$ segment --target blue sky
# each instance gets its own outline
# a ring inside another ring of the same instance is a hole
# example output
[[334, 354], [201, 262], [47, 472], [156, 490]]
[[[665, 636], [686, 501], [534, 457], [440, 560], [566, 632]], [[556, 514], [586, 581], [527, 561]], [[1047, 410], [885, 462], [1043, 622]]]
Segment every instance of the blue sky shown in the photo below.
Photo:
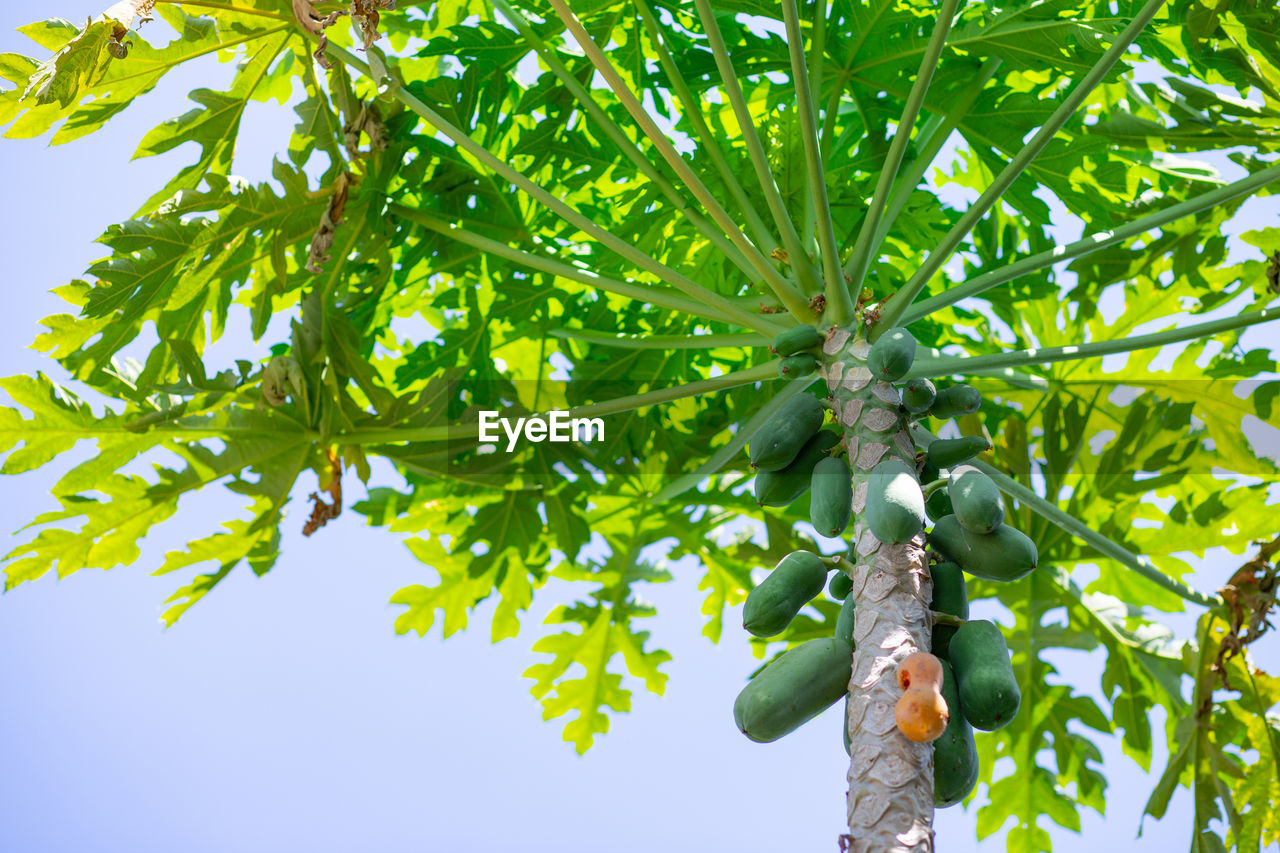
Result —
[[[524, 850], [560, 853], [654, 850], [742, 851], [831, 849], [842, 823], [846, 762], [834, 711], [774, 745], [750, 744], [733, 727], [729, 707], [755, 663], [733, 614], [720, 646], [702, 639], [696, 573], [676, 563], [675, 582], [646, 591], [661, 613], [647, 628], [674, 656], [665, 697], [636, 691], [632, 707], [584, 758], [559, 739], [563, 720], [545, 723], [521, 673], [538, 659], [528, 651], [556, 597], [554, 586], [543, 590], [520, 638], [490, 646], [485, 629], [448, 639], [395, 636], [389, 595], [404, 585], [435, 581], [392, 534], [363, 527], [353, 513], [308, 540], [300, 537], [305, 492], [300, 489], [285, 527], [284, 555], [264, 579], [239, 570], [171, 630], [161, 628], [160, 604], [188, 575], [150, 576], [164, 552], [202, 534], [236, 504], [225, 494], [191, 495], [175, 520], [146, 542], [138, 565], [25, 584], [0, 603], [0, 851], [32, 851], [241, 851]], [[211, 62], [172, 76], [98, 135], [53, 149], [43, 140], [0, 140], [0, 242], [9, 301], [0, 321], [0, 373], [62, 372], [30, 348], [40, 318], [66, 310], [48, 291], [76, 277], [104, 251], [92, 242], [108, 224], [125, 219], [172, 171], [193, 159], [189, 149], [130, 163], [137, 142], [148, 128], [187, 109], [186, 90], [225, 79], [226, 67]], [[1110, 742], [1106, 748], [1110, 818], [1085, 813], [1082, 837], [1050, 826], [1057, 850], [1166, 851], [1187, 844], [1189, 797], [1180, 792], [1165, 822], [1148, 822], [1143, 838], [1130, 845], [1150, 780]], [[276, 105], [253, 104], [236, 172], [261, 180], [293, 119]], [[39, 471], [0, 481], [0, 503], [11, 530], [51, 504], [52, 473]], [[944, 850], [1003, 849], [999, 836], [976, 845], [973, 813], [952, 808], [937, 815]], [[0, 51], [30, 51], [30, 43], [12, 31], [26, 20], [28, 4], [5, 4], [0, 13]], [[1056, 661], [1069, 682], [1097, 691], [1097, 660], [1065, 653]], [[1204, 589], [1221, 583], [1239, 558], [1212, 554], [1194, 581]], [[215, 352], [253, 358], [266, 350], [246, 338], [243, 322]], [[109, 3], [60, 0], [46, 7], [79, 22]], [[1273, 199], [1249, 207], [1253, 227], [1280, 211]], [[1262, 662], [1279, 660], [1271, 641], [1256, 650]], [[484, 627], [493, 604], [484, 604], [475, 618]]]

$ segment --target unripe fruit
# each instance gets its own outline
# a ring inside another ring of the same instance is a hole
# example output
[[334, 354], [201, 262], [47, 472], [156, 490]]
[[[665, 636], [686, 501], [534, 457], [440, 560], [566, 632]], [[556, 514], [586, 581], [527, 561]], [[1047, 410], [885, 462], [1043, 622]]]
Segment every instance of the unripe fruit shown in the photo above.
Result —
[[1036, 545], [1024, 534], [1009, 525], [1002, 525], [989, 534], [979, 534], [966, 530], [954, 515], [947, 515], [938, 520], [929, 536], [929, 546], [958, 565], [968, 574], [988, 580], [1003, 582], [1016, 581], [1031, 573], [1039, 563]]
[[810, 500], [810, 520], [819, 534], [825, 537], [835, 537], [841, 534], [849, 522], [852, 509], [852, 486], [850, 469], [845, 457], [828, 457], [819, 461], [813, 470]]
[[868, 475], [868, 488], [865, 515], [868, 527], [880, 542], [899, 544], [909, 541], [922, 530], [925, 519], [925, 501], [913, 467], [894, 457], [890, 457], [877, 464]]
[[854, 620], [856, 613], [856, 599], [850, 594], [844, 600], [838, 615], [834, 637], [854, 646], [853, 636]]
[[944, 420], [976, 412], [981, 406], [981, 395], [976, 389], [966, 384], [958, 384], [938, 391], [934, 402], [929, 411], [930, 416]]
[[778, 367], [779, 376], [783, 378], [799, 378], [810, 374], [818, 369], [818, 361], [812, 354], [802, 353], [783, 358]]
[[[941, 562], [931, 566], [930, 573], [933, 583], [933, 593], [930, 605], [931, 610], [965, 619], [969, 617], [969, 608], [962, 570], [955, 562]], [[935, 624], [932, 630], [930, 651], [943, 660], [947, 660], [949, 653], [949, 644], [957, 629], [954, 625]]]
[[926, 450], [920, 472], [919, 481], [922, 485], [926, 485], [935, 481], [941, 478], [940, 471], [937, 466], [932, 463], [928, 456]]
[[977, 534], [989, 534], [1003, 524], [1005, 513], [1003, 499], [995, 483], [985, 474], [973, 466], [963, 465], [953, 469], [947, 487], [956, 518], [965, 529]]
[[776, 355], [786, 357], [801, 351], [815, 347], [822, 343], [823, 337], [812, 325], [802, 324], [779, 333], [773, 340], [770, 346], [770, 351]]
[[851, 672], [853, 648], [849, 643], [833, 638], [810, 640], [789, 650], [750, 680], [737, 697], [733, 708], [735, 723], [748, 738], [757, 742], [771, 742], [786, 735], [817, 715], [846, 695]]
[[943, 665], [944, 673], [942, 693], [950, 714], [950, 719], [943, 736], [934, 742], [934, 805], [940, 808], [953, 805], [963, 800], [973, 790], [979, 775], [979, 764], [972, 728], [966, 719], [960, 702], [956, 677], [949, 665], [944, 660]]
[[784, 556], [771, 573], [748, 594], [743, 611], [743, 626], [749, 633], [759, 637], [773, 636], [783, 631], [803, 606], [821, 592], [826, 582], [827, 565], [818, 555], [805, 551], [797, 551]]
[[897, 327], [887, 331], [873, 343], [868, 353], [866, 366], [876, 378], [886, 381], [893, 382], [905, 376], [913, 364], [917, 343], [913, 336], [904, 328]]
[[902, 398], [902, 404], [911, 414], [920, 414], [926, 412], [933, 403], [936, 397], [936, 387], [931, 380], [924, 378], [913, 378], [907, 382], [904, 388]]
[[957, 680], [960, 704], [964, 716], [974, 728], [986, 731], [1002, 728], [1015, 718], [1020, 706], [1020, 689], [1003, 635], [998, 627], [986, 620], [969, 620], [957, 630], [951, 641], [950, 656]]
[[762, 506], [787, 506], [804, 494], [810, 487], [813, 469], [821, 459], [826, 458], [830, 450], [838, 445], [841, 439], [839, 433], [828, 429], [820, 429], [801, 448], [798, 454], [789, 464], [776, 471], [761, 469], [755, 474], [754, 491], [757, 502]]
[[852, 581], [848, 574], [838, 568], [833, 574], [828, 585], [828, 592], [833, 599], [841, 601], [846, 599], [852, 588]]
[[979, 454], [990, 450], [992, 446], [989, 440], [984, 437], [976, 436], [967, 436], [955, 439], [939, 439], [930, 444], [926, 452], [930, 462], [938, 468], [943, 469], [949, 469]]
[[936, 522], [945, 516], [953, 514], [954, 508], [945, 487], [942, 487], [933, 492], [926, 501], [926, 510], [928, 517]]
[[825, 409], [821, 401], [811, 394], [803, 393], [786, 402], [753, 436], [749, 445], [749, 457], [753, 467], [768, 470], [780, 470], [794, 459], [805, 442], [819, 430], [825, 418]]

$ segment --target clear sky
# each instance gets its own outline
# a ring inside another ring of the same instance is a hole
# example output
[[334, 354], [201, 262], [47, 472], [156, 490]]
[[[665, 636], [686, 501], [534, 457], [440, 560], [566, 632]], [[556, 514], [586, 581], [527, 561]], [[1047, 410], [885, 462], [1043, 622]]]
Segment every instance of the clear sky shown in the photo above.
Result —
[[[306, 488], [300, 487], [284, 529], [283, 557], [264, 579], [240, 569], [168, 631], [160, 623], [161, 602], [195, 572], [151, 577], [164, 552], [203, 534], [237, 505], [226, 494], [192, 495], [176, 519], [144, 543], [142, 560], [134, 566], [37, 581], [0, 598], [0, 849], [17, 853], [137, 853], [519, 850], [551, 853], [832, 850], [843, 823], [846, 757], [840, 745], [840, 714], [831, 712], [774, 745], [751, 744], [734, 729], [729, 708], [755, 663], [733, 613], [718, 647], [702, 638], [696, 572], [676, 563], [673, 583], [647, 590], [662, 614], [649, 624], [656, 642], [673, 654], [665, 697], [635, 686], [633, 709], [583, 758], [559, 738], [563, 720], [545, 723], [521, 673], [537, 659], [528, 650], [557, 594], [547, 586], [525, 619], [526, 635], [492, 646], [486, 629], [448, 639], [395, 636], [389, 595], [406, 584], [435, 582], [392, 533], [366, 528], [350, 513], [309, 540], [300, 537]], [[92, 242], [108, 224], [123, 220], [193, 154], [186, 148], [131, 164], [131, 154], [147, 128], [187, 110], [186, 90], [225, 81], [227, 68], [209, 62], [169, 77], [155, 92], [89, 139], [51, 149], [45, 140], [0, 140], [0, 253], [5, 259], [6, 310], [0, 316], [0, 375], [63, 371], [27, 347], [43, 317], [66, 310], [48, 291], [76, 277], [105, 250]], [[1131, 844], [1150, 780], [1111, 743], [1104, 745], [1111, 788], [1107, 820], [1085, 811], [1082, 837], [1048, 825], [1058, 851], [1181, 849], [1187, 842], [1190, 797], [1180, 790], [1167, 817]], [[236, 173], [260, 181], [288, 134], [293, 116], [274, 105], [252, 104]], [[0, 507], [11, 531], [51, 505], [52, 471], [0, 479]], [[940, 847], [948, 851], [1003, 850], [1000, 834], [977, 846], [972, 813], [956, 808], [938, 813]], [[0, 9], [0, 51], [30, 52], [34, 45], [14, 32], [35, 5], [6, 3]], [[1055, 659], [1068, 681], [1097, 694], [1098, 660], [1065, 653]], [[214, 351], [219, 358], [259, 356], [242, 321]], [[1193, 582], [1204, 589], [1221, 584], [1240, 558], [1213, 554]], [[110, 3], [58, 0], [40, 7], [81, 22]], [[1249, 207], [1254, 226], [1278, 213], [1275, 199]], [[1255, 649], [1265, 663], [1280, 660], [1272, 641]], [[493, 604], [485, 603], [475, 618], [484, 626]]]

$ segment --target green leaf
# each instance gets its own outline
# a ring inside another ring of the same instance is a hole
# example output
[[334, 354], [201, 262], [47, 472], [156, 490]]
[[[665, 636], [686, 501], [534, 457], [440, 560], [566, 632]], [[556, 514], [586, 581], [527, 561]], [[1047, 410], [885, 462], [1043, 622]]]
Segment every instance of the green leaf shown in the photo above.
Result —
[[[36, 341], [76, 387], [71, 392], [41, 375], [4, 380], [12, 407], [0, 409], [1, 472], [55, 470], [60, 477], [5, 565], [9, 586], [49, 573], [137, 562], [142, 539], [189, 495], [220, 483], [244, 498], [234, 518], [205, 520], [207, 534], [168, 554], [159, 569], [184, 573], [163, 617], [170, 625], [243, 562], [260, 575], [280, 560], [282, 511], [310, 470], [328, 487], [331, 455], [370, 487], [350, 508], [398, 536], [424, 565], [423, 580], [394, 593], [397, 632], [453, 634], [484, 620], [494, 643], [518, 635], [535, 596], [556, 595], [531, 676], [534, 694], [581, 752], [630, 704], [635, 683], [661, 693], [669, 657], [640, 626], [654, 611], [639, 591], [695, 566], [705, 636], [717, 642], [755, 571], [804, 546], [805, 504], [761, 512], [747, 492], [751, 473], [741, 446], [787, 395], [825, 392], [820, 384], [764, 382], [609, 415], [602, 442], [482, 449], [472, 430], [482, 408], [517, 416], [623, 399], [761, 365], [762, 346], [660, 347], [673, 338], [758, 342], [725, 315], [768, 328], [830, 317], [790, 317], [683, 215], [693, 196], [663, 161], [653, 165], [676, 189], [667, 193], [619, 149], [618, 139], [648, 144], [612, 91], [590, 89], [602, 113], [590, 115], [488, 3], [458, 0], [379, 14], [379, 51], [354, 53], [346, 24], [329, 28], [330, 57], [349, 60], [320, 78], [290, 8], [274, 0], [155, 6], [178, 37], [162, 45], [123, 8], [81, 29], [58, 19], [23, 28], [43, 56], [0, 55], [0, 117], [8, 137], [89, 138], [182, 65], [215, 54], [230, 73], [197, 80], [191, 111], [147, 132], [138, 156], [191, 148], [193, 160], [149, 189], [142, 214], [104, 231], [105, 254], [80, 281], [48, 283], [69, 305]], [[1006, 827], [1012, 850], [1047, 850], [1056, 828], [1078, 829], [1081, 809], [1105, 810], [1108, 780], [1098, 744], [1112, 735], [1144, 770], [1157, 750], [1148, 712], [1158, 704], [1174, 722], [1165, 733], [1174, 760], [1154, 781], [1146, 812], [1163, 815], [1178, 784], [1192, 788], [1194, 849], [1255, 849], [1277, 843], [1275, 749], [1274, 680], [1234, 658], [1222, 691], [1210, 666], [1225, 635], [1215, 589], [1196, 590], [1185, 555], [1274, 536], [1276, 462], [1245, 434], [1275, 422], [1277, 355], [1229, 331], [1161, 350], [963, 376], [983, 392], [984, 407], [955, 426], [995, 440], [988, 462], [1040, 497], [1035, 507], [1010, 499], [1007, 520], [1038, 543], [1041, 568], [1017, 584], [971, 583], [971, 599], [1002, 604], [1015, 619], [1008, 635], [1025, 707], [1009, 727], [980, 738], [986, 800], [977, 817], [981, 835]], [[958, 248], [956, 259], [925, 286], [931, 294], [1066, 242], [1065, 233], [1104, 233], [1269, 165], [1280, 133], [1280, 20], [1276, 0], [1237, 4], [1174, 0]], [[920, 185], [898, 187], [902, 202], [866, 279], [878, 302], [902, 286], [1111, 43], [1140, 3], [1021, 2], [965, 5], [939, 62], [906, 156]], [[1243, 219], [1275, 199], [1273, 186], [1014, 279], [911, 323], [920, 345], [942, 359], [1112, 340], [1270, 305], [1280, 230], [1262, 227], [1234, 241]], [[656, 12], [667, 64], [627, 3], [573, 3], [584, 24], [731, 218], [755, 239], [776, 237], [745, 143], [757, 133], [788, 216], [807, 241], [815, 231], [779, 6], [759, 0], [718, 0], [714, 5], [752, 120], [739, 127], [697, 17], [672, 2]], [[860, 229], [936, 14], [928, 3], [830, 2], [824, 51], [812, 51], [832, 224], [848, 250]], [[232, 175], [250, 106], [290, 114], [269, 180], [255, 185]], [[639, 265], [509, 185], [491, 169], [496, 161], [514, 169], [655, 263]], [[571, 75], [589, 86], [597, 73], [544, 4], [511, 0]], [[752, 641], [757, 657], [830, 632], [839, 606], [819, 597], [772, 643]], [[1064, 650], [1094, 654], [1102, 668], [1098, 689], [1062, 684], [1053, 663]], [[527, 263], [532, 255], [582, 270], [572, 281]], [[282, 400], [264, 366], [295, 364]], [[347, 147], [363, 112], [378, 144]], [[460, 241], [458, 228], [509, 248], [499, 255]], [[593, 286], [592, 275], [636, 286], [634, 299]], [[695, 284], [677, 303], [662, 265]], [[1188, 612], [1203, 620], [1194, 638], [1173, 631]], [[651, 345], [626, 351], [598, 343], [620, 335]], [[113, 34], [132, 42], [127, 59], [109, 58]], [[788, 278], [798, 265], [775, 257], [766, 261]], [[734, 310], [696, 311], [714, 296]], [[945, 136], [947, 160], [925, 162]], [[231, 352], [246, 333], [261, 349]]]
[[40, 468], [84, 439], [96, 439], [96, 460], [98, 467], [113, 460], [111, 472], [130, 459], [160, 442], [158, 436], [132, 433], [124, 430], [124, 419], [109, 412], [97, 417], [85, 402], [41, 373], [31, 377], [17, 376], [0, 379], [0, 386], [15, 403], [29, 410], [33, 416], [25, 418], [17, 409], [0, 408], [0, 452], [12, 450], [5, 459], [0, 473], [17, 474]]
[[[665, 651], [644, 649], [649, 633], [633, 629], [632, 619], [652, 615], [652, 608], [597, 601], [593, 606], [578, 605], [558, 608], [547, 617], [547, 625], [575, 625], [579, 631], [565, 631], [544, 637], [534, 644], [533, 651], [553, 655], [552, 661], [528, 667], [524, 675], [535, 680], [531, 693], [543, 703], [543, 718], [550, 720], [574, 711], [577, 715], [564, 726], [564, 740], [573, 743], [579, 754], [586, 753], [597, 735], [609, 731], [609, 720], [603, 709], [625, 712], [630, 710], [631, 691], [622, 686], [622, 676], [606, 669], [612, 658], [621, 653], [629, 671], [643, 680], [650, 691], [661, 694], [668, 676], [658, 668], [672, 657]], [[576, 664], [582, 668], [583, 674], [578, 678], [569, 677], [570, 667]]]
[[265, 82], [272, 64], [284, 48], [292, 34], [286, 30], [283, 34], [265, 38], [250, 44], [247, 59], [238, 66], [231, 88], [222, 92], [199, 88], [190, 93], [190, 98], [202, 106], [155, 128], [143, 138], [134, 156], [145, 157], [167, 152], [187, 142], [195, 142], [203, 152], [197, 162], [183, 170], [142, 205], [142, 212], [148, 212], [180, 190], [197, 188], [207, 174], [228, 175], [230, 169], [241, 120], [248, 102]]
[[435, 538], [428, 540], [414, 538], [405, 542], [414, 556], [436, 570], [440, 576], [440, 583], [430, 587], [417, 585], [404, 588], [393, 595], [389, 603], [409, 606], [407, 610], [398, 616], [395, 623], [395, 631], [401, 635], [415, 630], [420, 636], [425, 636], [435, 624], [437, 610], [445, 615], [442, 630], [445, 638], [467, 627], [469, 611], [492, 592], [496, 569], [474, 576], [468, 571], [472, 555], [467, 551], [457, 553], [447, 549]]

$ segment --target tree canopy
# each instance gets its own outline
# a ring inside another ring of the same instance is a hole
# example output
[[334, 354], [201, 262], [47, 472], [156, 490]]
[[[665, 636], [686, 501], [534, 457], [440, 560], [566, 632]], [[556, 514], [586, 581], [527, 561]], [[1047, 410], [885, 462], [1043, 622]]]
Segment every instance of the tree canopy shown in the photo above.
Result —
[[[761, 510], [748, 488], [747, 440], [783, 402], [809, 384], [779, 380], [768, 340], [796, 322], [848, 322], [866, 306], [909, 329], [922, 346], [912, 376], [964, 379], [983, 393], [982, 409], [957, 423], [995, 444], [979, 461], [1010, 498], [1010, 515], [1040, 548], [1040, 569], [1014, 584], [971, 580], [969, 598], [996, 598], [1012, 616], [1008, 638], [1027, 713], [981, 740], [981, 836], [1015, 820], [1010, 850], [1049, 850], [1041, 817], [1078, 829], [1080, 808], [1104, 809], [1106, 783], [1096, 739], [1116, 734], [1134, 762], [1149, 768], [1157, 738], [1169, 743], [1170, 763], [1154, 773], [1147, 813], [1161, 818], [1177, 785], [1194, 789], [1194, 850], [1257, 850], [1280, 839], [1280, 682], [1246, 655], [1276, 597], [1276, 464], [1245, 431], [1276, 424], [1276, 353], [1237, 345], [1241, 329], [1280, 318], [1280, 226], [1243, 232], [1244, 259], [1228, 259], [1226, 230], [1247, 198], [1271, 197], [1280, 175], [1280, 8], [1274, 3], [1049, 0], [1001, 4], [901, 1], [607, 0], [153, 2], [124, 0], [82, 26], [54, 18], [22, 28], [41, 56], [0, 55], [0, 121], [9, 137], [75, 141], [119, 120], [174, 67], [212, 53], [235, 68], [229, 87], [191, 91], [192, 110], [142, 134], [139, 158], [194, 143], [199, 155], [100, 240], [108, 255], [57, 291], [69, 309], [46, 319], [35, 344], [74, 379], [14, 375], [0, 382], [14, 405], [0, 410], [4, 474], [52, 465], [83, 440], [96, 455], [67, 469], [52, 492], [58, 506], [31, 519], [5, 565], [7, 590], [52, 573], [132, 565], [148, 532], [174, 516], [184, 495], [220, 485], [243, 498], [243, 510], [152, 568], [185, 574], [163, 617], [172, 625], [233, 571], [269, 572], [279, 559], [282, 523], [331, 537], [353, 522], [387, 528], [439, 581], [392, 591], [397, 632], [487, 630], [495, 642], [522, 634], [521, 616], [550, 577], [576, 589], [538, 633], [532, 692], [584, 752], [640, 687], [662, 693], [671, 656], [645, 627], [644, 587], [670, 579], [643, 551], [659, 541], [701, 563], [705, 637], [718, 643], [757, 570], [801, 546], [830, 553], [849, 544], [815, 536], [801, 507]], [[478, 412], [496, 409], [513, 418], [560, 409], [604, 421], [603, 441], [492, 447], [478, 438]], [[297, 113], [268, 182], [248, 183], [231, 171], [247, 107], [258, 101]], [[232, 305], [246, 307], [255, 340], [282, 329], [269, 360], [211, 364], [204, 350], [225, 332]], [[1106, 649], [1101, 702], [1055, 679], [1046, 651]], [[1222, 546], [1251, 558], [1221, 589], [1191, 589], [1183, 554]], [[755, 642], [760, 657], [831, 632], [840, 604], [819, 598], [780, 637]], [[1196, 613], [1195, 635], [1177, 636], [1163, 616]], [[476, 604], [498, 599], [490, 625], [474, 625]], [[371, 477], [373, 458], [395, 468], [393, 483]], [[1152, 731], [1151, 708], [1167, 710], [1168, 731]], [[1063, 222], [1079, 224], [1081, 239], [1062, 242]], [[148, 475], [123, 471], [139, 460], [155, 463]]]

